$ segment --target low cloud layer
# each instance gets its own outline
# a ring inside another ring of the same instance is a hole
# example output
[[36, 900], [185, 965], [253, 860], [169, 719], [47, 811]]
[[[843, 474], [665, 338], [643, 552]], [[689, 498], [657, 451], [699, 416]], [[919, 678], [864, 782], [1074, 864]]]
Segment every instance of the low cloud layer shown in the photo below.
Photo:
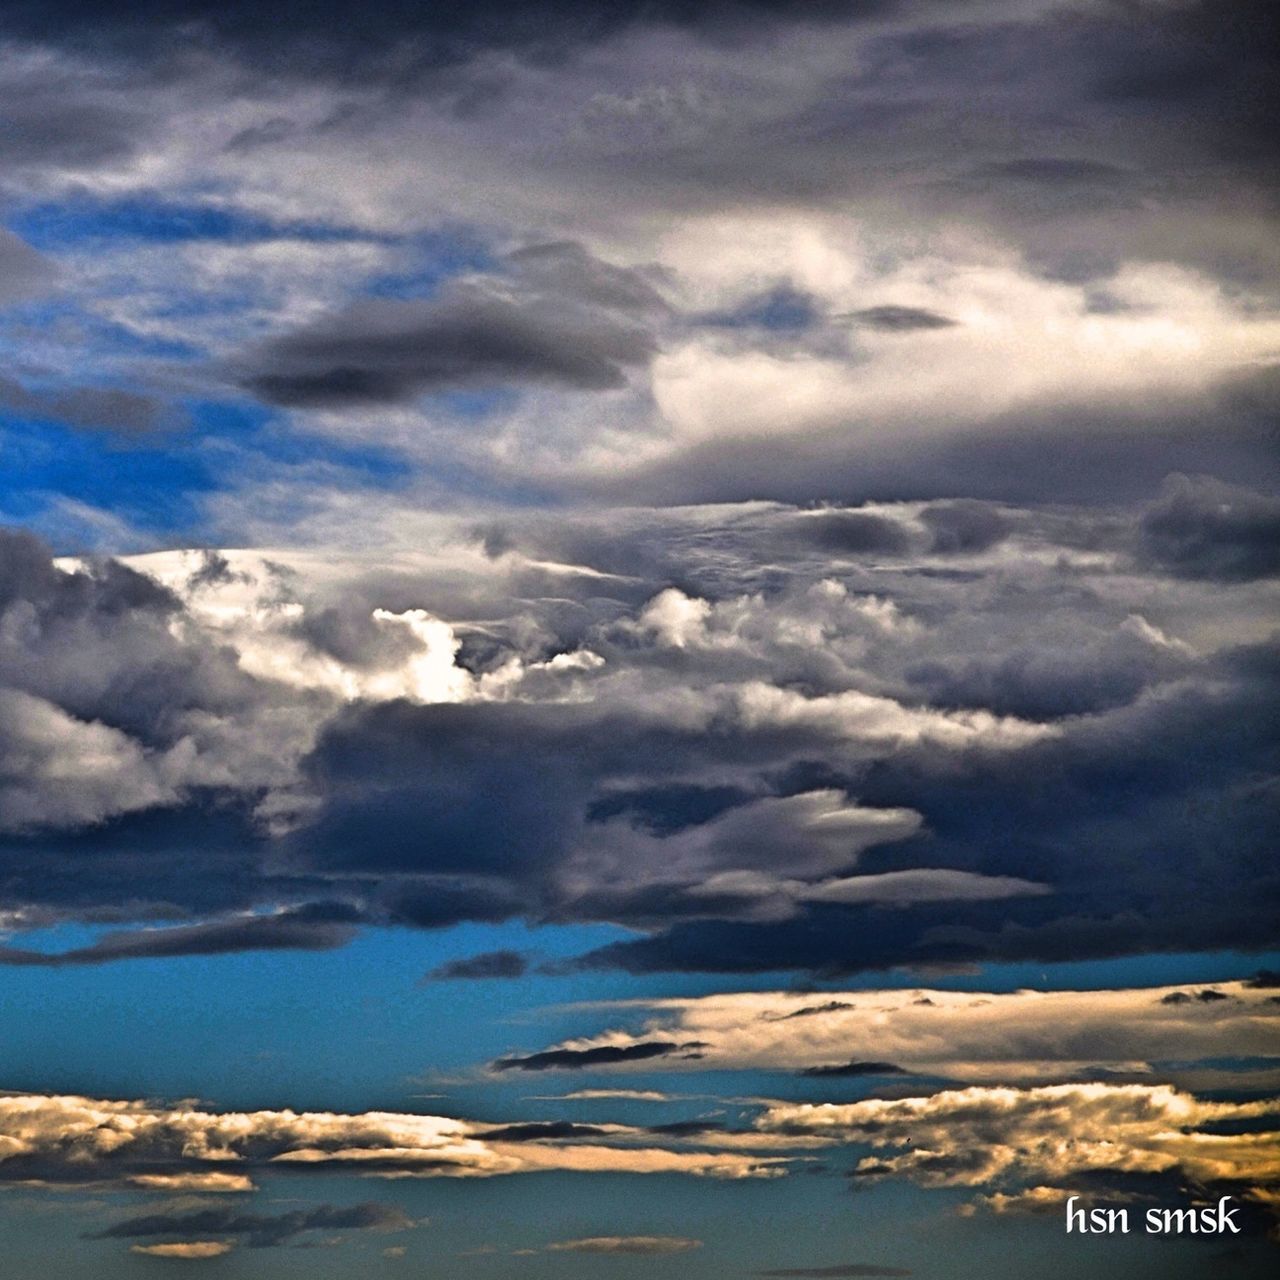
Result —
[[[621, 1129], [616, 1144], [608, 1144], [609, 1132], [600, 1130], [595, 1141], [566, 1141], [555, 1133], [505, 1139], [490, 1125], [435, 1116], [377, 1112], [353, 1115], [286, 1111], [239, 1113], [63, 1096], [0, 1094], [0, 1182], [79, 1186], [112, 1185], [159, 1191], [247, 1191], [272, 1173], [305, 1172], [382, 1177], [485, 1177], [544, 1171], [685, 1174], [729, 1179], [771, 1176], [785, 1172], [785, 1161], [766, 1153], [774, 1143], [767, 1134], [754, 1134], [755, 1155], [725, 1150], [680, 1149], [640, 1131]], [[112, 1235], [232, 1233], [267, 1245], [326, 1224], [317, 1218], [240, 1216], [238, 1211], [217, 1208], [170, 1231], [174, 1218], [147, 1218], [110, 1229]], [[359, 1211], [372, 1225], [403, 1224], [402, 1214]]]

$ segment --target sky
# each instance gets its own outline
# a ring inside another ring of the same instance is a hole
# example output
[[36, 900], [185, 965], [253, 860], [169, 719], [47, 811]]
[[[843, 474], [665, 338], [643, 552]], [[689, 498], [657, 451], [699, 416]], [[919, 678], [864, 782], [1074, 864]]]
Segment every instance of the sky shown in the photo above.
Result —
[[[0, 1274], [94, 1280], [163, 1276], [565, 1280], [772, 1277], [1257, 1277], [1273, 1274], [1280, 1237], [1280, 751], [1280, 256], [1275, 23], [1256, 0], [530, 0], [517, 4], [0, 1]], [[1227, 1198], [1239, 1233], [1147, 1235], [1144, 1218]], [[1067, 1199], [1130, 1215], [1130, 1233], [1067, 1234]]]

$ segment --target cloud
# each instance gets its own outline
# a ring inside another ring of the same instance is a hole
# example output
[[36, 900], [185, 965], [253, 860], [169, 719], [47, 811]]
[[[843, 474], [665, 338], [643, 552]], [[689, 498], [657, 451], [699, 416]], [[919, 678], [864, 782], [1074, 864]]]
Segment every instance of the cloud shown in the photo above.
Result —
[[353, 938], [355, 913], [349, 908], [318, 903], [273, 914], [182, 926], [107, 933], [88, 946], [62, 952], [45, 952], [0, 946], [0, 964], [33, 967], [53, 967], [106, 963], [121, 960], [197, 955], [216, 955], [253, 950], [288, 950], [321, 951], [341, 947]]
[[246, 356], [245, 385], [268, 401], [284, 405], [332, 409], [404, 402], [436, 390], [545, 382], [581, 390], [615, 390], [626, 385], [625, 367], [646, 364], [657, 348], [642, 318], [664, 308], [661, 300], [642, 275], [597, 261], [575, 244], [529, 248], [510, 257], [514, 280], [475, 277], [448, 285], [439, 297], [424, 301], [376, 300], [356, 303], [342, 312], [297, 331], [272, 338]]
[[[60, 1185], [112, 1185], [174, 1191], [201, 1188], [194, 1179], [210, 1174], [256, 1180], [278, 1173], [308, 1173], [391, 1178], [436, 1177], [485, 1177], [553, 1170], [587, 1172], [675, 1173], [729, 1179], [778, 1176], [786, 1171], [786, 1158], [768, 1154], [770, 1148], [789, 1146], [764, 1134], [746, 1135], [746, 1151], [674, 1149], [642, 1131], [605, 1129], [584, 1141], [549, 1130], [504, 1138], [491, 1124], [427, 1115], [379, 1112], [352, 1114], [284, 1111], [210, 1112], [185, 1103], [168, 1107], [137, 1101], [110, 1101], [71, 1096], [0, 1094], [0, 1182]], [[108, 1229], [117, 1236], [209, 1231], [244, 1234], [250, 1243], [272, 1243], [315, 1227], [404, 1225], [398, 1211], [366, 1206], [264, 1216], [229, 1207], [201, 1208], [175, 1228], [172, 1214], [148, 1215]]]
[[920, 516], [921, 521], [930, 529], [932, 536], [931, 550], [936, 553], [959, 554], [983, 552], [1003, 541], [1012, 531], [1013, 525], [1006, 515], [993, 505], [969, 500], [956, 500], [948, 502], [935, 502], [923, 509]]
[[[52, 262], [10, 231], [0, 227], [0, 306], [30, 297], [47, 289], [56, 280], [57, 270]], [[8, 380], [0, 380], [0, 390], [9, 385]]]
[[374, 1201], [347, 1206], [324, 1204], [276, 1215], [256, 1214], [218, 1206], [183, 1212], [161, 1212], [127, 1218], [93, 1234], [92, 1239], [138, 1239], [173, 1235], [200, 1236], [209, 1235], [242, 1237], [250, 1248], [276, 1247], [290, 1243], [303, 1233], [319, 1230], [402, 1231], [414, 1227], [415, 1221], [398, 1208]]
[[562, 1048], [529, 1055], [498, 1058], [493, 1065], [495, 1070], [502, 1071], [516, 1070], [531, 1071], [596, 1068], [677, 1055], [686, 1050], [695, 1050], [701, 1047], [697, 1042], [678, 1043], [673, 1041], [641, 1041], [623, 1046], [603, 1045], [580, 1049]]
[[545, 1247], [548, 1252], [572, 1252], [609, 1255], [662, 1255], [689, 1252], [702, 1247], [703, 1242], [693, 1238], [664, 1236], [640, 1236], [608, 1236], [592, 1237], [556, 1242]]
[[802, 1069], [801, 1075], [817, 1078], [855, 1078], [865, 1076], [891, 1076], [904, 1074], [903, 1069], [895, 1064], [886, 1062], [853, 1060], [846, 1063], [826, 1066], [815, 1066]]
[[[327, 949], [364, 924], [435, 928], [466, 920], [613, 921], [638, 931], [579, 962], [593, 967], [842, 972], [893, 964], [1117, 955], [1158, 947], [1268, 946], [1269, 923], [1255, 911], [1270, 809], [1275, 682], [1266, 601], [1245, 585], [1176, 575], [1137, 554], [1138, 512], [910, 502], [806, 511], [774, 505], [566, 517], [507, 515], [501, 549], [490, 553], [469, 518], [397, 514], [371, 531], [379, 551], [166, 553], [130, 561], [59, 561], [23, 534], [1, 541], [0, 705], [8, 723], [3, 770], [7, 910], [20, 927], [73, 919], [115, 931], [60, 957], [7, 940], [7, 963], [53, 965], [267, 947]], [[829, 554], [792, 530], [845, 514], [895, 529], [902, 552]], [[1179, 887], [1211, 853], [1218, 871], [1191, 914]], [[803, 1065], [896, 1057], [872, 1048]], [[74, 882], [62, 873], [69, 850], [81, 853]]]
[[163, 1258], [186, 1259], [198, 1260], [223, 1256], [233, 1249], [234, 1245], [228, 1242], [210, 1241], [190, 1241], [147, 1245], [131, 1245], [131, 1252], [144, 1256]]
[[891, 333], [934, 330], [951, 327], [958, 322], [950, 318], [925, 308], [887, 304], [844, 313], [836, 318], [852, 324]]
[[34, 390], [10, 379], [0, 378], [0, 408], [17, 415], [50, 420], [77, 427], [115, 432], [126, 436], [143, 434], [155, 430], [174, 415], [166, 413], [165, 406], [153, 396], [116, 387], [77, 386]]
[[1111, 183], [1125, 178], [1125, 171], [1115, 166], [1090, 160], [1059, 157], [1024, 157], [1002, 162], [995, 162], [984, 166], [982, 172], [986, 175], [1011, 178], [1023, 181], [1051, 186], [1084, 183]]
[[503, 949], [449, 962], [438, 967], [426, 976], [434, 980], [514, 978], [522, 976], [527, 970], [529, 962], [521, 952]]
[[852, 1175], [860, 1180], [902, 1177], [928, 1187], [988, 1185], [999, 1180], [1041, 1183], [1083, 1172], [1172, 1172], [1205, 1185], [1270, 1186], [1280, 1177], [1272, 1134], [1250, 1132], [1227, 1137], [1215, 1126], [1276, 1114], [1278, 1102], [1206, 1102], [1166, 1085], [1075, 1084], [1031, 1088], [973, 1088], [905, 1099], [873, 1099], [851, 1104], [783, 1104], [770, 1108], [759, 1121], [762, 1128], [840, 1133], [846, 1141], [866, 1143], [877, 1152], [860, 1160]]
[[665, 1102], [679, 1099], [683, 1095], [673, 1095], [656, 1090], [608, 1089], [581, 1089], [562, 1095], [550, 1095], [557, 1100], [584, 1100], [588, 1101], [613, 1099], [634, 1101]]
[[911, 547], [911, 538], [901, 523], [885, 516], [857, 511], [820, 511], [803, 516], [793, 526], [795, 535], [816, 546], [838, 553], [867, 553], [901, 554]]
[[[631, 0], [586, 9], [574, 0], [539, 0], [517, 15], [502, 6], [483, 2], [464, 12], [446, 14], [397, 3], [344, 28], [341, 6], [319, 5], [302, 16], [299, 27], [300, 49], [289, 56], [290, 69], [333, 74], [379, 63], [401, 43], [408, 47], [410, 64], [430, 68], [466, 62], [491, 50], [513, 50], [532, 57], [545, 57], [614, 37], [641, 24], [674, 24], [688, 31], [715, 33], [770, 25], [787, 15], [787, 7], [776, 0], [734, 0], [706, 14], [676, 0], [648, 3]], [[223, 46], [252, 63], [265, 63], [270, 55], [270, 32], [287, 16], [288, 7], [271, 3], [260, 9], [241, 3], [228, 4], [215, 12], [184, 0], [149, 6], [145, 19], [128, 13], [108, 18], [73, 0], [43, 12], [41, 6], [18, 5], [5, 24], [16, 32], [72, 42], [108, 40], [116, 53], [158, 55], [162, 36], [182, 29], [201, 42]], [[878, 7], [853, 0], [833, 0], [815, 7], [814, 20], [859, 16]]]
[[1161, 495], [1142, 515], [1139, 527], [1140, 554], [1180, 576], [1221, 580], [1247, 581], [1280, 575], [1280, 499], [1216, 481], [1210, 477], [1190, 477], [1178, 475], [1167, 480]]
[[[1093, 991], [981, 993], [910, 989], [831, 992], [820, 1006], [802, 994], [777, 992], [733, 993], [656, 1001], [643, 1029], [632, 1034], [613, 1030], [535, 1055], [533, 1059], [607, 1067], [628, 1062], [632, 1048], [665, 1058], [663, 1069], [793, 1071], [812, 1078], [915, 1074], [981, 1081], [1066, 1078], [1109, 1070], [1141, 1074], [1153, 1069], [1255, 1055], [1273, 1065], [1274, 1020], [1280, 1015], [1264, 990], [1232, 982], [1213, 989], [1220, 999], [1200, 1001], [1165, 987]], [[676, 1043], [696, 1037], [697, 1056], [675, 1056]]]

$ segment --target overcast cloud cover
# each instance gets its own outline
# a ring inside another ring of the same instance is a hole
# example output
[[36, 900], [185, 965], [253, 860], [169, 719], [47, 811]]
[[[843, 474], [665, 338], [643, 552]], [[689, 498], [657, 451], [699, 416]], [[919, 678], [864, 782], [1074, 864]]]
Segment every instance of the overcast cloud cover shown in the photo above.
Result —
[[1280, 699], [1280, 326], [1276, 24], [1254, 0], [886, 0], [311, 4], [0, 2], [0, 981], [36, 1019], [0, 1057], [0, 1168], [22, 1270], [85, 1278], [269, 1258], [257, 1275], [557, 1275], [992, 1275], [993, 1257], [1086, 1277], [1097, 1257], [1062, 1237], [1061, 1201], [1171, 1206], [1235, 1196], [1249, 1229], [1232, 1241], [1092, 1242], [1129, 1276], [1201, 1276], [1215, 1242], [1242, 1276], [1274, 1266], [1280, 870], [1275, 857]]

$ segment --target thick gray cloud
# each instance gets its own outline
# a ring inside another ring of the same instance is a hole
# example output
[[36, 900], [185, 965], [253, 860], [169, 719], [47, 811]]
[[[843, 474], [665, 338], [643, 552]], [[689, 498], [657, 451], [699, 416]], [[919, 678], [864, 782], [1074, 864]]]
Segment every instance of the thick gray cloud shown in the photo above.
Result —
[[447, 286], [441, 295], [425, 301], [363, 301], [304, 329], [272, 339], [246, 356], [245, 385], [265, 399], [282, 405], [328, 408], [404, 402], [431, 391], [532, 382], [585, 390], [612, 390], [626, 385], [625, 368], [646, 363], [657, 347], [642, 318], [664, 306], [641, 274], [618, 269], [590, 257], [579, 246], [554, 244], [524, 250], [508, 259], [515, 274], [509, 282], [498, 277], [476, 278]]
[[1140, 546], [1145, 557], [1178, 575], [1195, 578], [1244, 581], [1280, 575], [1280, 498], [1216, 481], [1210, 477], [1175, 476], [1167, 482], [1159, 499], [1144, 512], [1140, 525]]

